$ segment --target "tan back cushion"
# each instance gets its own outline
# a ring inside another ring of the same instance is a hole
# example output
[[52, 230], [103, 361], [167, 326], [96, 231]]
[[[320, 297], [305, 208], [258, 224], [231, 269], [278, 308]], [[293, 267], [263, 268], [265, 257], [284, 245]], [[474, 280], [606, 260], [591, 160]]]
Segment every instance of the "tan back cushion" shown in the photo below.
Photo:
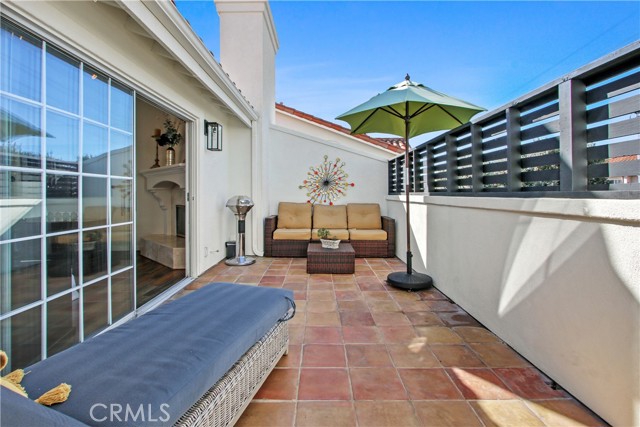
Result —
[[354, 204], [347, 204], [348, 228], [351, 229], [381, 229], [382, 227], [380, 208], [378, 204]]
[[305, 203], [300, 203], [280, 202], [278, 210], [278, 228], [295, 229], [311, 229], [311, 219], [312, 221], [311, 212], [312, 208], [311, 204]]
[[345, 205], [337, 205], [333, 206], [327, 205], [315, 205], [313, 209], [313, 228], [316, 229], [322, 228], [333, 229], [347, 229], [347, 210]]

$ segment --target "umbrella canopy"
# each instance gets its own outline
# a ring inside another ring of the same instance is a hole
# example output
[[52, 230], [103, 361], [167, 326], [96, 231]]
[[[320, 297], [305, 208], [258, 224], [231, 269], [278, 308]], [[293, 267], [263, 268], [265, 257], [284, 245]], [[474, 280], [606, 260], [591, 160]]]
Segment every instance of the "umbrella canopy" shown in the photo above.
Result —
[[[26, 136], [40, 136], [42, 131], [38, 126], [14, 114], [10, 111], [0, 107], [0, 142], [12, 141], [18, 138]], [[46, 137], [52, 137], [54, 136], [48, 133], [47, 132]]]
[[[375, 96], [368, 101], [337, 117], [337, 119], [348, 122], [352, 129], [351, 133], [356, 134], [376, 132], [392, 134], [409, 138], [433, 131], [451, 129], [467, 122], [473, 115], [485, 110], [480, 107], [441, 93], [416, 82], [410, 81], [408, 74], [404, 81], [391, 87], [386, 91]], [[406, 120], [410, 123], [408, 136], [405, 132]]]
[[[468, 122], [471, 117], [485, 109], [449, 96], [412, 81], [407, 73], [404, 81], [391, 87], [386, 91], [375, 96], [368, 101], [337, 117], [337, 119], [348, 122], [351, 126], [351, 134], [357, 134], [375, 132], [405, 136], [405, 171], [404, 176], [408, 178], [409, 152], [409, 138], [429, 132], [450, 129]], [[408, 290], [426, 289], [432, 285], [432, 279], [427, 275], [413, 272], [412, 263], [410, 221], [410, 205], [409, 201], [410, 183], [405, 178], [406, 213], [407, 273], [397, 272], [391, 273], [387, 279], [391, 285]]]

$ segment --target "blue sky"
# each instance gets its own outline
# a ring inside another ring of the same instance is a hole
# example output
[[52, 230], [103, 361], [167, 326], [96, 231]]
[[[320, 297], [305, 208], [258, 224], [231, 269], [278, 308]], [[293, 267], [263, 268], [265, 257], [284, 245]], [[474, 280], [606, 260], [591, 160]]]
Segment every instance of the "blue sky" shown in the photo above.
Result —
[[[407, 72], [416, 81], [450, 95], [490, 109], [498, 107], [544, 84], [640, 38], [640, 1], [619, 2], [609, 1], [571, 2], [435, 1], [398, 2], [392, 1], [363, 2], [323, 1], [271, 1], [271, 7], [280, 43], [276, 61], [276, 100], [292, 107], [331, 121], [337, 116], [402, 80]], [[219, 24], [213, 1], [177, 0], [178, 8], [213, 53], [219, 59]]]

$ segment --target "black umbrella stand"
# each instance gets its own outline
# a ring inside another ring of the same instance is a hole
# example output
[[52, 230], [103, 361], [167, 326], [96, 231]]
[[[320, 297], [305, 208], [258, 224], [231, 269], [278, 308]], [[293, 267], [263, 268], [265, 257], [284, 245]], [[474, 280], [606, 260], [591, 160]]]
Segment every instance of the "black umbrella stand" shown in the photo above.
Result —
[[433, 281], [431, 277], [425, 274], [414, 272], [412, 268], [411, 236], [410, 215], [410, 201], [409, 199], [411, 188], [409, 180], [409, 132], [410, 124], [409, 107], [407, 102], [405, 113], [405, 160], [404, 164], [405, 170], [404, 177], [405, 185], [406, 207], [406, 241], [407, 247], [406, 258], [407, 272], [398, 272], [390, 273], [387, 278], [387, 282], [394, 287], [410, 291], [414, 291], [427, 289], [433, 286]]

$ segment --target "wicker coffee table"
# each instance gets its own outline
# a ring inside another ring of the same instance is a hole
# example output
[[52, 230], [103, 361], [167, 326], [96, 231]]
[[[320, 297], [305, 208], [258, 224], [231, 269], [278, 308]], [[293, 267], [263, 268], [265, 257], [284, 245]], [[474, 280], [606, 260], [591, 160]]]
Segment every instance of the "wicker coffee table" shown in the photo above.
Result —
[[320, 243], [309, 243], [307, 251], [307, 273], [312, 274], [324, 273], [337, 274], [353, 274], [355, 269], [355, 252], [351, 244], [347, 243], [340, 243], [338, 249], [323, 249]]

